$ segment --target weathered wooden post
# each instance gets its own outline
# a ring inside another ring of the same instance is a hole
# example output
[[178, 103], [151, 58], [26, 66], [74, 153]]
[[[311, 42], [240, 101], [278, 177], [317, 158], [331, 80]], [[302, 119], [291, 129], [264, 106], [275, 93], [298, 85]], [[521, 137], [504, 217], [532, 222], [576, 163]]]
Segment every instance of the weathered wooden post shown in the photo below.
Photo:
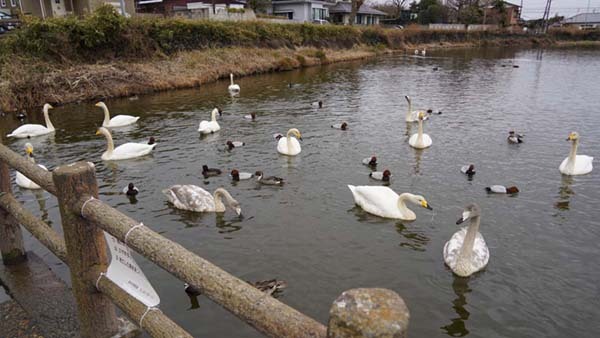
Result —
[[[5, 265], [14, 264], [21, 262], [26, 259], [26, 253], [24, 247], [22, 233], [20, 226], [12, 216], [2, 208], [0, 206], [0, 252], [2, 256], [2, 260]], [[8, 194], [12, 193], [9, 168], [7, 164], [0, 159], [0, 194]]]
[[78, 162], [73, 164], [58, 167], [53, 172], [53, 180], [56, 188], [68, 257], [68, 264], [70, 268], [73, 290], [76, 299], [82, 337], [111, 337], [118, 333], [118, 322], [114, 306], [109, 299], [97, 290], [94, 286], [101, 272], [106, 271], [108, 263], [107, 249], [102, 230], [85, 220], [81, 215], [79, 210], [74, 210], [73, 207], [80, 199], [88, 196], [98, 198], [98, 188], [93, 164], [86, 162]]
[[327, 334], [327, 338], [356, 338], [360, 337], [379, 338], [406, 338], [410, 315], [406, 305], [401, 297], [396, 293], [388, 289], [372, 288], [358, 288], [343, 292], [334, 302], [331, 308]]

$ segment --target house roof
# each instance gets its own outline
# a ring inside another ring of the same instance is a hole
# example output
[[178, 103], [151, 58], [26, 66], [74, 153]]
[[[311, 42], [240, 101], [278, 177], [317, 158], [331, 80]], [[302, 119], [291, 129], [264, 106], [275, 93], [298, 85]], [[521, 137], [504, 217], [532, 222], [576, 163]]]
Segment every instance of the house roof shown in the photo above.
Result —
[[[329, 12], [332, 13], [350, 13], [351, 11], [351, 3], [349, 2], [339, 2], [334, 6], [329, 8]], [[358, 14], [368, 14], [375, 15], [386, 16], [387, 14], [381, 11], [372, 8], [365, 4], [363, 4], [358, 11]]]
[[562, 22], [564, 24], [587, 23], [599, 23], [600, 21], [600, 13], [581, 13], [567, 19]]

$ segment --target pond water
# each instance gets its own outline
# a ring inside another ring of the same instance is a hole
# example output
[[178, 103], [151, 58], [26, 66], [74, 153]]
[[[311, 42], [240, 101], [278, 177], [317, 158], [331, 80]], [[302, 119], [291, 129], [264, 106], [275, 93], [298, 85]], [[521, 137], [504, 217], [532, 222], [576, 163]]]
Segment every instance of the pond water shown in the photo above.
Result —
[[[103, 119], [102, 111], [91, 103], [58, 107], [50, 112], [57, 130], [55, 136], [32, 139], [37, 161], [50, 167], [79, 160], [95, 162], [102, 200], [244, 280], [284, 279], [289, 284], [279, 299], [326, 324], [330, 304], [342, 291], [357, 287], [384, 287], [395, 291], [405, 299], [411, 311], [410, 335], [414, 337], [462, 336], [489, 337], [600, 336], [600, 271], [598, 267], [600, 228], [600, 168], [585, 176], [563, 177], [557, 169], [571, 148], [565, 137], [573, 130], [581, 135], [580, 153], [600, 158], [600, 101], [598, 94], [600, 71], [600, 51], [585, 49], [527, 50], [489, 49], [432, 52], [429, 58], [386, 56], [371, 60], [237, 79], [243, 92], [233, 99], [226, 92], [228, 80], [194, 89], [106, 101], [112, 113], [142, 116], [136, 126], [113, 132], [116, 144], [155, 137], [159, 143], [153, 155], [141, 159], [111, 163], [99, 160], [106, 143], [103, 137], [93, 135]], [[181, 282], [139, 256], [138, 262], [162, 298], [161, 309], [197, 337], [259, 337], [256, 331], [202, 296], [198, 308], [192, 309]], [[418, 218], [413, 222], [381, 219], [356, 208], [347, 185], [370, 185], [369, 170], [360, 160], [374, 153], [379, 159], [379, 168], [392, 170], [391, 189], [425, 195], [434, 211], [413, 206]], [[492, 254], [486, 270], [467, 279], [455, 277], [442, 261], [442, 246], [459, 228], [455, 223], [467, 203], [477, 202], [483, 211], [481, 229]], [[223, 216], [176, 211], [160, 191], [174, 184], [197, 184], [211, 191], [223, 185], [242, 204], [243, 219], [229, 211]], [[406, 141], [417, 127], [405, 124], [406, 95], [411, 95], [415, 107], [443, 111], [425, 123], [425, 131], [433, 138], [433, 147], [417, 152]], [[227, 172], [234, 168], [284, 177], [287, 182], [282, 188], [261, 186], [250, 180], [233, 184], [227, 174], [205, 180], [200, 175], [203, 163]], [[59, 213], [55, 198], [45, 193], [15, 189], [15, 194], [28, 208], [60, 231]], [[303, 132], [302, 153], [293, 159], [278, 154], [272, 133], [285, 132], [293, 126]], [[196, 129], [216, 105], [225, 111], [220, 120], [221, 132], [201, 138]], [[27, 234], [27, 246], [45, 258], [61, 276], [68, 280], [68, 269]], [[487, 195], [483, 188], [492, 184], [515, 185], [522, 191], [515, 196]], [[134, 205], [119, 191], [131, 181], [141, 190]], [[511, 128], [525, 134], [525, 144], [507, 145], [506, 135]], [[18, 120], [11, 116], [0, 119], [2, 136], [19, 125]], [[473, 162], [478, 172], [470, 182], [460, 171], [460, 166]], [[241, 140], [247, 145], [229, 152], [222, 150], [227, 140]], [[13, 150], [21, 152], [25, 141], [4, 140]], [[330, 124], [348, 121], [349, 131], [333, 130]], [[29, 122], [44, 122], [39, 112], [29, 112]], [[323, 109], [311, 109], [310, 102], [324, 100]], [[242, 117], [252, 111], [259, 115], [254, 123]]]

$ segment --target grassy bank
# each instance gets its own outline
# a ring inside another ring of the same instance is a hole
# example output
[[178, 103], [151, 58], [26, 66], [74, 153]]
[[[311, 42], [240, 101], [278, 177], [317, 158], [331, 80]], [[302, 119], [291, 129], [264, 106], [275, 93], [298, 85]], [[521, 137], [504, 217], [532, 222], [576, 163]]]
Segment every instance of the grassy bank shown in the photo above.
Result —
[[237, 22], [193, 21], [181, 19], [160, 19], [124, 18], [118, 15], [110, 7], [103, 7], [84, 19], [71, 18], [44, 20], [28, 18], [21, 29], [0, 40], [0, 109], [11, 110], [41, 105], [44, 101], [59, 104], [106, 97], [131, 95], [154, 91], [196, 86], [226, 76], [231, 72], [238, 75], [244, 75], [295, 68], [368, 57], [379, 53], [409, 49], [424, 45], [432, 47], [498, 45], [546, 45], [564, 42], [600, 40], [600, 31], [557, 31], [542, 37], [502, 31], [477, 32], [422, 30], [402, 30], [326, 25], [298, 24], [274, 24], [262, 22]]

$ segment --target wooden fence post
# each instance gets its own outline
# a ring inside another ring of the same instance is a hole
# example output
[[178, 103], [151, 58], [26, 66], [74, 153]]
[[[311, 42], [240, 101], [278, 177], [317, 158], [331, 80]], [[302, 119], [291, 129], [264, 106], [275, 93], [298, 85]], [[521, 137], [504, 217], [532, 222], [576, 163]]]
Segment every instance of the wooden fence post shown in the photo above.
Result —
[[108, 264], [107, 249], [102, 230], [84, 219], [81, 215], [79, 210], [73, 210], [74, 203], [87, 196], [98, 198], [98, 188], [93, 164], [88, 162], [78, 162], [73, 164], [58, 167], [53, 172], [53, 180], [56, 187], [66, 246], [68, 263], [70, 269], [74, 295], [76, 299], [82, 337], [110, 337], [118, 333], [118, 323], [115, 308], [109, 299], [97, 290], [94, 286], [101, 272], [106, 271]]
[[402, 298], [396, 293], [388, 289], [370, 288], [359, 288], [343, 292], [334, 302], [331, 308], [327, 334], [327, 338], [356, 338], [360, 337], [379, 338], [406, 338], [409, 321], [409, 312]]
[[[24, 248], [22, 233], [20, 226], [12, 216], [2, 208], [0, 206], [0, 252], [2, 256], [2, 260], [5, 265], [16, 264], [25, 260], [26, 258], [26, 252]], [[12, 194], [9, 168], [7, 164], [0, 160], [0, 194]]]

